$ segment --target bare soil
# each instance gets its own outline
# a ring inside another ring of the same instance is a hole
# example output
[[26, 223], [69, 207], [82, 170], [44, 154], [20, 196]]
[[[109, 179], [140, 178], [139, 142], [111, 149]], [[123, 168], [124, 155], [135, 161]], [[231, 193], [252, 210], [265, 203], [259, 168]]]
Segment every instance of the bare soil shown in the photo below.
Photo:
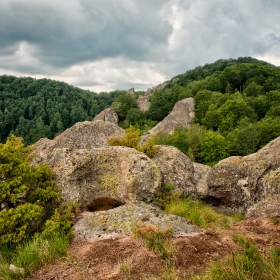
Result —
[[[157, 252], [147, 249], [142, 241], [130, 236], [120, 236], [116, 238], [112, 237], [102, 240], [98, 240], [93, 243], [87, 243], [73, 240], [68, 249], [68, 256], [61, 259], [54, 263], [48, 265], [35, 272], [28, 280], [104, 280], [109, 279], [113, 280], [122, 279], [157, 279], [166, 268], [166, 263], [162, 260]], [[245, 220], [235, 224], [231, 229], [217, 232], [207, 229], [198, 234], [186, 236], [175, 237], [170, 240], [176, 250], [176, 264], [174, 269], [187, 280], [191, 275], [203, 273], [211, 261], [216, 260], [220, 260], [238, 249], [238, 245], [233, 242], [232, 235], [243, 235], [256, 243], [263, 252], [274, 246], [280, 245], [280, 226], [267, 219], [252, 219], [250, 220]]]

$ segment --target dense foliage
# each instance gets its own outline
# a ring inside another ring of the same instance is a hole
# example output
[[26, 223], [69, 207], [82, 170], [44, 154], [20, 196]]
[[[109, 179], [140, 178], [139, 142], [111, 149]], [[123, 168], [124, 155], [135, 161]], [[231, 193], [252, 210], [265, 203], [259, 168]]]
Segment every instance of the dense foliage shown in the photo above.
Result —
[[22, 139], [14, 136], [10, 136], [5, 144], [0, 144], [0, 199], [1, 203], [0, 208], [0, 245], [3, 244], [19, 243], [28, 239], [36, 232], [42, 232], [46, 235], [55, 233], [58, 229], [67, 232], [71, 225], [67, 219], [69, 218], [67, 210], [62, 209], [60, 214], [58, 211], [60, 196], [58, 192], [58, 188], [53, 181], [54, 174], [47, 165], [32, 166], [31, 161], [30, 152], [32, 151], [32, 147], [25, 147], [22, 143]]
[[235, 60], [220, 60], [213, 64], [197, 68], [175, 78], [170, 81], [165, 88], [156, 92], [151, 99], [151, 106], [147, 114], [152, 120], [162, 120], [178, 100], [187, 97], [194, 97], [196, 104], [196, 117], [191, 127], [188, 131], [178, 128], [172, 136], [162, 133], [156, 136], [156, 143], [174, 145], [194, 160], [211, 165], [228, 156], [235, 155], [243, 156], [254, 152], [272, 140], [280, 135], [280, 68], [254, 59], [244, 58]]
[[20, 78], [5, 75], [0, 77], [0, 142], [4, 143], [6, 139], [11, 133], [24, 138], [26, 144], [31, 144], [43, 137], [52, 138], [77, 122], [81, 121], [90, 120], [97, 114], [112, 104], [123, 91], [115, 91], [108, 93], [102, 93], [98, 94], [71, 86], [65, 83], [46, 79], [35, 79], [30, 77]]
[[[211, 165], [228, 156], [235, 155], [245, 155], [255, 152], [276, 137], [280, 136], [280, 68], [256, 59], [247, 57], [235, 59], [219, 60], [212, 64], [197, 67], [166, 82], [166, 86], [161, 89], [154, 91], [150, 98], [151, 105], [148, 111], [144, 112], [138, 109], [135, 96], [122, 91], [98, 94], [73, 87], [63, 83], [45, 79], [37, 80], [30, 78], [17, 78], [9, 76], [0, 76], [0, 139], [3, 143], [10, 133], [24, 137], [26, 143], [33, 143], [42, 137], [52, 138], [78, 121], [90, 120], [102, 110], [112, 105], [120, 118], [120, 125], [124, 128], [128, 128], [132, 125], [143, 132], [153, 127], [166, 116], [170, 113], [176, 102], [187, 97], [194, 97], [196, 104], [196, 117], [191, 127], [188, 131], [178, 128], [173, 135], [159, 134], [156, 138], [156, 143], [174, 145], [189, 156], [193, 160]], [[136, 95], [142, 94], [144, 93], [139, 91]]]
[[140, 137], [140, 130], [132, 126], [131, 126], [125, 130], [125, 136], [121, 138], [119, 137], [110, 138], [107, 143], [112, 146], [123, 146], [133, 148], [141, 152], [145, 153], [148, 157], [152, 158], [158, 151], [159, 147], [155, 146], [154, 138], [150, 138], [145, 144], [141, 145], [140, 142], [141, 138]]

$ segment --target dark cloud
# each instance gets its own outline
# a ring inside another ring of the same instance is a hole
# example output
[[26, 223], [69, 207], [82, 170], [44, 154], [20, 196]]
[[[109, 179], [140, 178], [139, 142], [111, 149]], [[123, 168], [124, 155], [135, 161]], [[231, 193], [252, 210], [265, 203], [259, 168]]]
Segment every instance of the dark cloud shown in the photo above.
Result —
[[0, 74], [31, 75], [44, 76], [97, 90], [120, 88], [135, 85], [142, 89], [153, 84], [159, 83], [189, 69], [223, 58], [235, 58], [241, 56], [253, 56], [267, 59], [274, 63], [280, 63], [279, 58], [280, 25], [279, 20], [280, 2], [276, 0], [234, 0], [230, 1], [218, 0], [141, 0], [116, 0], [112, 1], [100, 0], [63, 0], [57, 1], [11, 0], [1, 0], [0, 7]]

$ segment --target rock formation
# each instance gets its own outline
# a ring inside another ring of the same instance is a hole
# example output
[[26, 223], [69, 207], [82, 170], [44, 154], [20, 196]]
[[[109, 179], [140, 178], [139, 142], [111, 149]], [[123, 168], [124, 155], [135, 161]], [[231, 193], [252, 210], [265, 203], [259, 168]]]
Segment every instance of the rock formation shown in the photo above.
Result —
[[250, 207], [246, 213], [245, 217], [246, 219], [253, 218], [265, 218], [269, 217], [280, 218], [280, 194], [277, 195], [272, 197], [270, 197], [266, 198], [255, 204], [251, 207]]
[[77, 149], [88, 149], [108, 146], [108, 139], [112, 137], [124, 137], [124, 130], [111, 122], [97, 120], [92, 122], [88, 121], [83, 122], [79, 122], [74, 125], [56, 137], [52, 140], [47, 139], [43, 138], [34, 144], [38, 149], [38, 150], [43, 152], [45, 149], [47, 153], [52, 149], [58, 148]]
[[211, 169], [209, 166], [198, 163], [193, 162], [194, 176], [194, 180], [196, 188], [197, 196], [198, 198], [202, 199], [206, 198], [208, 194], [207, 177]]
[[157, 207], [141, 202], [130, 204], [128, 204], [112, 209], [106, 211], [90, 212], [86, 213], [83, 218], [76, 223], [74, 227], [74, 232], [75, 238], [85, 241], [92, 242], [100, 237], [105, 238], [109, 236], [113, 237], [122, 234], [132, 234], [132, 231], [135, 225], [144, 226], [153, 226], [163, 230], [172, 229], [172, 233], [177, 235], [190, 234], [199, 232], [197, 227], [189, 224], [187, 220], [178, 216], [165, 214], [159, 209]]
[[157, 154], [151, 159], [154, 161], [161, 171], [163, 176], [163, 183], [166, 184], [170, 183], [170, 184], [174, 185], [175, 189], [173, 190], [180, 192], [181, 195], [185, 197], [191, 195], [196, 197], [196, 189], [194, 185], [194, 171], [192, 163], [190, 159], [176, 148], [171, 146], [167, 146], [161, 145]]
[[150, 105], [149, 96], [147, 95], [143, 95], [145, 96], [139, 96], [137, 100], [137, 103], [139, 110], [143, 111], [147, 111], [149, 109]]
[[194, 118], [195, 114], [194, 109], [195, 111], [195, 103], [194, 98], [190, 97], [192, 98], [186, 98], [182, 100], [177, 102], [174, 106], [172, 112], [159, 123], [154, 127], [143, 135], [142, 140], [143, 138], [143, 141], [147, 140], [150, 136], [154, 135], [160, 132], [165, 132], [170, 134], [174, 132], [175, 128], [179, 125], [184, 128], [188, 128], [189, 126], [190, 121]]
[[102, 147], [104, 148], [78, 149], [57, 148], [55, 149], [42, 151], [38, 150], [37, 162], [42, 161], [52, 167], [56, 174], [56, 183], [59, 185], [64, 201], [76, 201], [89, 206], [97, 200], [107, 199], [111, 199], [121, 204], [136, 200], [145, 201], [152, 201], [160, 190], [162, 183], [162, 179], [160, 171], [154, 162], [144, 154], [139, 152], [134, 149], [125, 147]]
[[94, 117], [93, 121], [99, 120], [104, 121], [108, 121], [115, 124], [118, 124], [119, 118], [118, 120], [118, 116], [115, 111], [111, 108], [108, 108], [104, 110]]
[[208, 175], [207, 182], [209, 190], [208, 195], [217, 205], [221, 205], [234, 210], [240, 210], [245, 211], [254, 204], [264, 199], [280, 193], [280, 136], [269, 143], [263, 148], [256, 153], [243, 157], [230, 157], [221, 161], [211, 169]]

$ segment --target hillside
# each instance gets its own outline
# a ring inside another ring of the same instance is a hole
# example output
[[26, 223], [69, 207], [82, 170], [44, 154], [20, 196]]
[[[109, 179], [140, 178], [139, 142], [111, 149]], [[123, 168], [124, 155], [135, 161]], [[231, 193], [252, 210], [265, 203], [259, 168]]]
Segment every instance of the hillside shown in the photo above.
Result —
[[214, 63], [197, 67], [173, 78], [152, 90], [148, 90], [145, 94], [150, 101], [150, 106], [147, 111], [138, 110], [137, 99], [143, 92], [128, 94], [124, 91], [116, 91], [98, 94], [76, 88], [65, 83], [43, 79], [37, 80], [30, 78], [19, 78], [8, 76], [0, 76], [0, 88], [1, 92], [0, 107], [0, 141], [4, 142], [7, 136], [12, 133], [24, 138], [25, 143], [31, 144], [44, 137], [51, 139], [79, 121], [91, 120], [94, 116], [111, 105], [118, 115], [119, 119], [119, 125], [126, 128], [132, 125], [138, 128], [143, 132], [149, 130], [166, 117], [171, 111], [175, 103], [189, 97], [193, 97], [195, 101], [195, 118], [192, 125], [188, 131], [179, 128], [171, 135], [160, 133], [155, 139], [157, 144], [166, 144], [175, 146], [190, 157], [194, 161], [210, 165], [214, 165], [220, 160], [229, 156], [238, 155], [244, 156], [256, 151], [280, 135], [280, 68], [259, 60], [247, 57], [235, 59], [219, 60]]

